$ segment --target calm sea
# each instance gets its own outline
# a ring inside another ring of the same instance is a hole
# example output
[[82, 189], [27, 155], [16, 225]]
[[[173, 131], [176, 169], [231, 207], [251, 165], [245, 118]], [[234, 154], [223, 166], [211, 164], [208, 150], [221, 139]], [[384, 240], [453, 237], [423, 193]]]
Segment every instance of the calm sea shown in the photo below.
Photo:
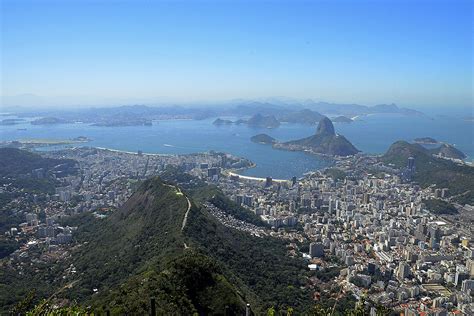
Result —
[[[65, 124], [46, 126], [31, 125], [27, 122], [11, 126], [0, 126], [0, 141], [34, 138], [53, 139], [67, 139], [85, 135], [93, 140], [86, 145], [129, 151], [139, 151], [154, 153], [177, 154], [201, 152], [212, 150], [227, 152], [250, 159], [257, 164], [257, 167], [244, 171], [243, 174], [262, 177], [271, 176], [275, 178], [289, 179], [293, 176], [300, 176], [306, 172], [327, 166], [329, 162], [313, 156], [303, 153], [274, 150], [271, 146], [252, 143], [250, 137], [259, 133], [265, 133], [282, 141], [306, 137], [315, 132], [315, 126], [307, 126], [296, 124], [283, 124], [277, 129], [250, 128], [244, 125], [216, 126], [212, 124], [214, 119], [198, 120], [174, 120], [154, 122], [153, 126], [115, 127], [96, 127], [83, 124]], [[472, 161], [474, 157], [474, 123], [459, 118], [439, 117], [435, 118], [377, 114], [361, 117], [351, 124], [335, 123], [336, 132], [346, 136], [356, 147], [364, 152], [377, 154], [385, 152], [392, 143], [397, 140], [411, 141], [415, 138], [429, 136], [441, 141], [452, 143], [469, 156], [468, 160]]]

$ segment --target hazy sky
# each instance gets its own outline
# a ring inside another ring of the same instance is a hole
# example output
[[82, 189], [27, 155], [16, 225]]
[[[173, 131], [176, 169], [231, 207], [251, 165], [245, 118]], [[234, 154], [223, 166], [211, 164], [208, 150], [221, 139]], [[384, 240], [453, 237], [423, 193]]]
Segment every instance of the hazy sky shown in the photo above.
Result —
[[283, 96], [340, 102], [352, 102], [365, 104], [396, 103], [405, 106], [443, 105], [448, 106], [472, 106], [473, 96], [473, 42], [472, 1], [451, 0], [399, 1], [382, 0], [378, 1], [206, 1], [43, 1], [1, 0], [1, 93], [5, 105], [24, 98], [35, 101], [35, 96], [10, 97], [25, 94], [41, 95], [43, 100], [67, 100], [67, 104], [98, 103], [114, 100], [126, 101], [163, 99], [190, 100], [210, 100]]

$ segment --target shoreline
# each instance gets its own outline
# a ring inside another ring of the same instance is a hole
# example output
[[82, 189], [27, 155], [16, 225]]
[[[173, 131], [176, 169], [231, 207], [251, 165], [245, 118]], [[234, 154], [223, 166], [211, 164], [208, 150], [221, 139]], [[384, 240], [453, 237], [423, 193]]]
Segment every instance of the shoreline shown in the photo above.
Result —
[[[122, 150], [115, 149], [102, 147], [95, 146], [90, 148], [95, 148], [101, 150], [114, 152], [127, 154], [138, 155], [140, 154], [138, 152], [134, 152]], [[166, 154], [152, 153], [148, 153], [142, 152], [141, 155], [148, 156], [154, 156], [169, 157], [178, 156], [178, 154]]]
[[[266, 180], [266, 178], [257, 177], [241, 175], [237, 173], [231, 171], [227, 171], [228, 176], [236, 176], [240, 179], [248, 180], [252, 181], [265, 182]], [[277, 179], [273, 179], [272, 177], [272, 181], [274, 182], [281, 183], [290, 183], [291, 181], [292, 180]]]

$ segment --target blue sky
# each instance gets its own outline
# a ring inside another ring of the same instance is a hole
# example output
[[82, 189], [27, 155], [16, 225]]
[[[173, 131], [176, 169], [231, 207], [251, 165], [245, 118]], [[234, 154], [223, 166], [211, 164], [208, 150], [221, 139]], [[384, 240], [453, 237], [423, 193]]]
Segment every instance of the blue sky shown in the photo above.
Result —
[[277, 96], [364, 104], [395, 103], [406, 106], [473, 106], [473, 74], [472, 49], [473, 41], [472, 2], [459, 0], [385, 1], [168, 1], [45, 1], [1, 0], [1, 10], [1, 93], [5, 104], [20, 100], [23, 94], [33, 94], [47, 100], [61, 100], [62, 104], [97, 103], [109, 101], [164, 100], [198, 101]]

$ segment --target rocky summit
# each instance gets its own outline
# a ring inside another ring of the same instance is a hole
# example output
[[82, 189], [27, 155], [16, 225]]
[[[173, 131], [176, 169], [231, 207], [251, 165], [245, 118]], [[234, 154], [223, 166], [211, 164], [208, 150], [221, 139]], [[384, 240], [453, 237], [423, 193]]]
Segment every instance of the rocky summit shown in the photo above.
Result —
[[359, 151], [354, 145], [343, 136], [336, 134], [333, 124], [329, 118], [325, 117], [319, 122], [316, 132], [316, 134], [302, 139], [287, 142], [275, 145], [274, 147], [291, 150], [301, 150], [310, 151], [314, 153], [332, 156], [349, 156], [358, 153]]

